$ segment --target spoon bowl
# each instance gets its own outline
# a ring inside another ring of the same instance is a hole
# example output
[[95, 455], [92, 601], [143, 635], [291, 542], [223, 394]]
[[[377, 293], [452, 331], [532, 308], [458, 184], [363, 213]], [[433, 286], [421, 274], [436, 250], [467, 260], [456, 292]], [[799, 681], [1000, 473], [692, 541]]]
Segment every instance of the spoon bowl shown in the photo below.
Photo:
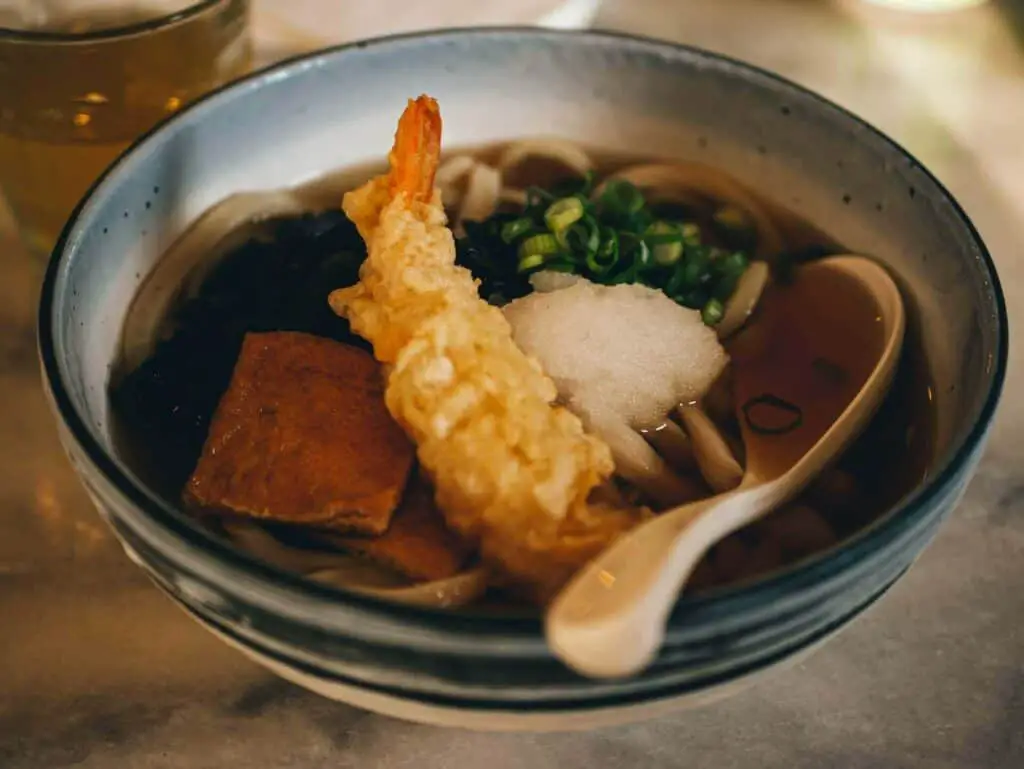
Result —
[[[788, 296], [776, 296], [731, 349], [736, 370], [738, 414], [747, 456], [744, 477], [734, 490], [669, 510], [623, 537], [579, 572], [553, 601], [545, 617], [545, 636], [554, 653], [573, 669], [590, 677], [613, 678], [637, 674], [654, 658], [663, 641], [667, 618], [683, 586], [706, 551], [723, 538], [764, 516], [798, 494], [809, 481], [830, 465], [867, 425], [889, 389], [901, 351], [906, 322], [902, 297], [886, 269], [866, 257], [842, 254], [802, 267]], [[813, 390], [801, 389], [801, 382], [814, 381], [807, 369], [818, 369], [819, 386]], [[817, 297], [829, 297], [830, 306], [817, 305], [818, 314], [804, 315]], [[772, 345], [771, 340], [785, 340], [785, 350]], [[814, 329], [793, 344], [801, 329]]]

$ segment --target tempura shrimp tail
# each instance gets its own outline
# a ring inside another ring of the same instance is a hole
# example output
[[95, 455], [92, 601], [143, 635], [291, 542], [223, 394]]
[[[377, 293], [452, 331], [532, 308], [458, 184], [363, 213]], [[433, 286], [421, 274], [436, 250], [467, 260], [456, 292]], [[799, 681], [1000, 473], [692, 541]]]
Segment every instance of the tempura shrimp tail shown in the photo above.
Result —
[[366, 242], [368, 254], [357, 285], [331, 293], [330, 307], [349, 320], [354, 331], [371, 342], [386, 372], [385, 400], [390, 413], [416, 443], [420, 462], [435, 484], [438, 503], [450, 528], [480, 548], [482, 558], [514, 584], [544, 601], [583, 563], [645, 515], [640, 511], [599, 508], [588, 503], [589, 494], [612, 474], [613, 464], [608, 445], [585, 433], [579, 418], [554, 404], [556, 388], [537, 363], [514, 345], [510, 328], [501, 311], [482, 300], [470, 271], [455, 265], [455, 244], [433, 181], [440, 155], [441, 117], [435, 100], [422, 96], [410, 102], [399, 123], [388, 172], [346, 195], [342, 206]]
[[346, 195], [343, 207], [365, 241], [369, 243], [380, 222], [381, 211], [395, 198], [401, 197], [409, 203], [432, 203], [434, 194], [434, 178], [439, 161], [442, 124], [439, 108], [435, 100], [426, 96], [422, 96], [415, 100], [410, 100], [407, 108], [400, 119], [393, 147], [389, 154], [389, 172]]

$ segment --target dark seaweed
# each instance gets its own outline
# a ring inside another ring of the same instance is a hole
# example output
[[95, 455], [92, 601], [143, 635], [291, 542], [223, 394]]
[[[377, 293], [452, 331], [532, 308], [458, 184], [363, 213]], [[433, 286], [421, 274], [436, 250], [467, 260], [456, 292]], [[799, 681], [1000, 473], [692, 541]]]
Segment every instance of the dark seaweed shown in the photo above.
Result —
[[518, 258], [516, 246], [506, 243], [500, 236], [501, 228], [505, 223], [520, 218], [519, 214], [496, 214], [484, 222], [464, 221], [466, 236], [456, 241], [456, 263], [468, 269], [481, 281], [479, 291], [481, 297], [492, 304], [501, 305], [531, 293], [533, 289], [527, 275], [517, 272]]
[[355, 284], [366, 249], [353, 224], [338, 210], [271, 221], [263, 229], [264, 237], [255, 237], [225, 256], [205, 280], [198, 295], [179, 306], [170, 321], [174, 335], [158, 344], [153, 354], [137, 370], [128, 373], [110, 394], [114, 408], [143, 443], [159, 447], [159, 475], [167, 482], [169, 494], [184, 485], [200, 453], [217, 403], [228, 385], [245, 333], [278, 330], [302, 331], [370, 348], [365, 342], [351, 334], [347, 322], [332, 313], [326, 300], [331, 290]]

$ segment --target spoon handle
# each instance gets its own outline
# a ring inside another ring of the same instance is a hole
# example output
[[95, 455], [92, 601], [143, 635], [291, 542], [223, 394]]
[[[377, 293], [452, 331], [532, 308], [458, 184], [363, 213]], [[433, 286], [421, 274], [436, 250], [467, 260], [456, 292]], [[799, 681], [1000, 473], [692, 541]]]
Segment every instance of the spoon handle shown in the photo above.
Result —
[[584, 675], [609, 678], [630, 675], [640, 671], [653, 659], [662, 642], [666, 621], [680, 590], [706, 551], [717, 541], [754, 520], [777, 503], [777, 483], [747, 482], [733, 491], [676, 508], [626, 534], [583, 569], [558, 595], [546, 612], [545, 630], [549, 646], [562, 661]]

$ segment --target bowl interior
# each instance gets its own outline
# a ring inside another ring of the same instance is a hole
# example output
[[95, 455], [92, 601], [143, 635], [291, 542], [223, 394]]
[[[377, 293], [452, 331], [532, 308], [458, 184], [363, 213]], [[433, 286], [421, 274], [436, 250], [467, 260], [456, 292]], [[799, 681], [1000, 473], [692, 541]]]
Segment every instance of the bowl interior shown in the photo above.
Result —
[[963, 214], [936, 181], [909, 156], [872, 129], [832, 105], [773, 76], [699, 51], [595, 33], [488, 30], [415, 36], [353, 46], [309, 57], [263, 73], [210, 97], [157, 130], [120, 161], [83, 204], [58, 247], [44, 296], [42, 346], [50, 365], [51, 385], [65, 397], [64, 420], [77, 440], [107, 455], [119, 485], [139, 484], [113, 442], [107, 388], [123, 322], [136, 290], [174, 239], [208, 207], [236, 192], [276, 189], [309, 181], [331, 170], [384, 158], [406, 99], [426, 91], [441, 104], [446, 148], [532, 135], [557, 135], [609, 150], [707, 162], [722, 168], [772, 201], [797, 212], [851, 250], [875, 256], [894, 268], [915, 315], [932, 369], [938, 423], [936, 473], [962, 448], [999, 386], [1005, 350], [1002, 303], [990, 260]]

